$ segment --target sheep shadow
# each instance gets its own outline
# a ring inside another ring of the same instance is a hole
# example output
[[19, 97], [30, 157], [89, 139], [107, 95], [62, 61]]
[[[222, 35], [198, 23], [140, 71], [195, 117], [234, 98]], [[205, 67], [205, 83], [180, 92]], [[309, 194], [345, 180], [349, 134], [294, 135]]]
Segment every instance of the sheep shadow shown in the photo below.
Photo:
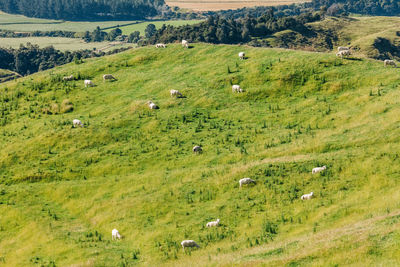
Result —
[[362, 59], [361, 58], [349, 57], [344, 59], [347, 59], [345, 60], [358, 61], [362, 61]]

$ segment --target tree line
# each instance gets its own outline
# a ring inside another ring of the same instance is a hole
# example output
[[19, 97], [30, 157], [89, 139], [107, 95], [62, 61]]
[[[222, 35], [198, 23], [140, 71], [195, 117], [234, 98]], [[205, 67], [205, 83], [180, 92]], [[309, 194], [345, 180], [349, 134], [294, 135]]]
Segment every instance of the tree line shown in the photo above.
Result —
[[152, 17], [170, 11], [163, 0], [82, 0], [0, 0], [0, 10], [13, 14], [21, 14], [30, 17], [44, 18], [66, 20], [125, 20], [144, 19], [148, 17]]
[[8, 48], [0, 48], [0, 69], [7, 69], [18, 73], [22, 75], [26, 75], [52, 68], [56, 66], [72, 62], [81, 63], [83, 59], [93, 57], [98, 57], [120, 52], [129, 48], [116, 49], [107, 53], [90, 50], [68, 51], [63, 52], [58, 50], [51, 46], [44, 48], [40, 48], [39, 46], [28, 43], [27, 45], [21, 45], [18, 49]]
[[258, 7], [243, 8], [235, 10], [225, 10], [214, 12], [207, 12], [203, 15], [216, 15], [228, 18], [243, 18], [248, 16], [257, 18], [261, 16], [270, 9], [272, 9], [276, 16], [292, 16], [304, 13], [318, 11], [326, 11], [328, 15], [337, 15], [349, 13], [378, 16], [396, 16], [400, 15], [400, 1], [396, 0], [313, 0], [309, 2], [287, 5], [281, 5], [273, 7], [260, 6]]
[[151, 36], [148, 37], [148, 43], [153, 44], [157, 42], [162, 42], [169, 43], [185, 39], [192, 42], [203, 42], [219, 44], [222, 43], [227, 44], [248, 43], [254, 39], [267, 37], [276, 32], [289, 29], [300, 32], [306, 32], [309, 28], [304, 24], [316, 21], [321, 20], [321, 12], [309, 12], [294, 16], [281, 17], [275, 16], [273, 9], [269, 9], [263, 15], [257, 18], [248, 17], [237, 19], [221, 17], [222, 16], [211, 16], [205, 21], [199, 24], [176, 27], [164, 25]]

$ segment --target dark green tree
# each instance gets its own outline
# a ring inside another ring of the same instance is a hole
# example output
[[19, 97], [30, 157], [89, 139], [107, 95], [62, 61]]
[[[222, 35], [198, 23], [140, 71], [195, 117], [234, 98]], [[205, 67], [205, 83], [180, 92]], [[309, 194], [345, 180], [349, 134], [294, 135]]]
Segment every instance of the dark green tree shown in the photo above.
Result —
[[146, 38], [151, 38], [156, 32], [156, 28], [154, 24], [148, 24], [145, 30], [145, 34]]
[[140, 39], [140, 33], [139, 31], [135, 31], [133, 32], [129, 35], [128, 42], [131, 43], [137, 43]]

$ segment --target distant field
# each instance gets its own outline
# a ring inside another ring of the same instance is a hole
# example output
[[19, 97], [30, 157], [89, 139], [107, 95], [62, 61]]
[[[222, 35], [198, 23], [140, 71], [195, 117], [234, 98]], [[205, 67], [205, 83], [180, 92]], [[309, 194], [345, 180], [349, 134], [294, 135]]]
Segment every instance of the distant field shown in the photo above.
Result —
[[4, 13], [5, 12], [0, 11], [0, 24], [25, 23], [56, 23], [60, 21], [43, 19], [24, 17], [26, 16], [20, 15], [16, 15]]
[[41, 19], [31, 18], [20, 15], [14, 15], [5, 13], [0, 11], [0, 29], [29, 32], [34, 31], [50, 31], [54, 30], [73, 31], [77, 32], [90, 31], [94, 30], [98, 25], [101, 28], [105, 28], [132, 23], [134, 23], [137, 21], [107, 21], [85, 22], [78, 22], [62, 21]]
[[[49, 31], [58, 30], [79, 32], [92, 31], [98, 26], [103, 29], [106, 28], [120, 27], [123, 31], [124, 34], [128, 34], [134, 31], [139, 31], [143, 34], [146, 27], [149, 23], [155, 24], [157, 28], [161, 27], [164, 24], [176, 26], [199, 23], [202, 20], [191, 20], [157, 21], [153, 22], [149, 21], [148, 22], [132, 21], [108, 21], [86, 22], [81, 22], [61, 21], [30, 18], [24, 16], [18, 15], [7, 14], [0, 11], [0, 29], [15, 31], [29, 32], [36, 31]], [[137, 24], [121, 27], [119, 26], [122, 25], [130, 24], [138, 22]], [[105, 30], [110, 31], [111, 29]]]
[[266, 6], [287, 5], [295, 3], [309, 2], [302, 0], [264, 0], [252, 1], [236, 0], [238, 1], [232, 0], [188, 0], [190, 1], [184, 0], [178, 0], [168, 1], [165, 2], [170, 6], [177, 6], [184, 9], [189, 9], [197, 11], [211, 11], [232, 9], [236, 9], [245, 7], [262, 6]]
[[[152, 21], [140, 23], [119, 28], [123, 31], [123, 34], [128, 34], [134, 31], [140, 31], [141, 34], [144, 35], [145, 27], [146, 29], [147, 25], [151, 23], [155, 25], [157, 29], [161, 27], [163, 24], [175, 26], [180, 26], [190, 24], [188, 25], [199, 23], [203, 20], [178, 20], [174, 21], [158, 21], [150, 22]], [[110, 31], [111, 29], [107, 30], [105, 31]]]
[[0, 24], [0, 29], [15, 31], [31, 32], [34, 31], [50, 31], [57, 30], [79, 32], [92, 31], [98, 26], [101, 28], [105, 28], [112, 27], [125, 24], [133, 23], [136, 21], [107, 21], [103, 22], [65, 22], [55, 23], [39, 24], [35, 23], [19, 24]]
[[[71, 38], [49, 37], [29, 37], [27, 38], [0, 38], [0, 47], [7, 47], [18, 48], [22, 42], [22, 44], [30, 43], [39, 45], [40, 47], [44, 47], [52, 45], [57, 49], [64, 51], [69, 50], [71, 51], [85, 49], [94, 49], [92, 48], [101, 49], [107, 47], [111, 43], [107, 42], [94, 43], [96, 42], [88, 43], [84, 43], [81, 39]], [[113, 48], [122, 47], [120, 46], [116, 46]]]

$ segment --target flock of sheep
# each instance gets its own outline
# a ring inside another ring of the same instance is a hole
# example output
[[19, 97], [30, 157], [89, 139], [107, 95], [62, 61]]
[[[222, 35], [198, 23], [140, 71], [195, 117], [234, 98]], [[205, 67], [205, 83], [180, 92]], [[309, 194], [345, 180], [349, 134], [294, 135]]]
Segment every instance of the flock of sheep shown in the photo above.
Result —
[[[343, 58], [351, 55], [351, 51], [349, 47], [338, 47], [338, 52], [336, 54], [337, 57], [341, 57], [343, 60]], [[395, 61], [393, 60], [388, 59], [384, 60], [384, 66], [393, 66], [397, 68], [397, 65]]]
[[[190, 247], [201, 247], [193, 240], [184, 240], [180, 243], [183, 249]], [[250, 178], [243, 178], [239, 180], [239, 189], [244, 185], [256, 184], [256, 181]], [[337, 55], [343, 57], [351, 54], [349, 48], [345, 47], [339, 47]], [[117, 229], [112, 229], [112, 240], [122, 239], [122, 236]], [[220, 218], [215, 221], [207, 222], [206, 227], [218, 227], [220, 223]], [[312, 174], [316, 174], [326, 170], [326, 165], [321, 167], [317, 167], [312, 169]], [[241, 93], [245, 91], [238, 85], [232, 85], [232, 92], [237, 93]], [[182, 93], [177, 90], [170, 90], [171, 97], [183, 97]], [[73, 119], [73, 127], [84, 127], [84, 124], [78, 119]], [[313, 191], [309, 194], [305, 194], [301, 196], [300, 200], [310, 200], [314, 195]], [[103, 81], [112, 80], [117, 80], [113, 75], [109, 74], [103, 74]], [[196, 145], [192, 148], [193, 153], [202, 153], [203, 151], [201, 146]], [[148, 101], [147, 104], [150, 109], [160, 109], [157, 105], [151, 101]], [[90, 80], [84, 80], [84, 87], [91, 87], [95, 84]], [[74, 76], [70, 75], [63, 78], [64, 81], [70, 81], [74, 80]], [[182, 40], [182, 45], [185, 49], [189, 47], [189, 42], [185, 40]], [[245, 59], [245, 53], [241, 51], [238, 55], [241, 60]], [[166, 44], [156, 44], [156, 48], [166, 48]], [[385, 60], [385, 65], [392, 65], [392, 63]]]

